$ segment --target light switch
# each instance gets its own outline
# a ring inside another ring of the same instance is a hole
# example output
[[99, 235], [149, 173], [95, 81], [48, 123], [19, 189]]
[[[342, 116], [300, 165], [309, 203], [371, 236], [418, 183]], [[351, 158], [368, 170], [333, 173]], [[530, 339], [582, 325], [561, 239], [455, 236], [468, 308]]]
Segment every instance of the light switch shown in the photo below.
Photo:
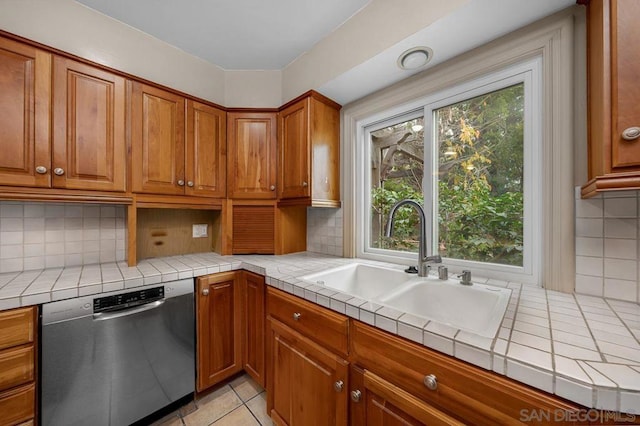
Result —
[[192, 229], [192, 237], [195, 238], [204, 238], [208, 236], [208, 225], [206, 224], [193, 224]]

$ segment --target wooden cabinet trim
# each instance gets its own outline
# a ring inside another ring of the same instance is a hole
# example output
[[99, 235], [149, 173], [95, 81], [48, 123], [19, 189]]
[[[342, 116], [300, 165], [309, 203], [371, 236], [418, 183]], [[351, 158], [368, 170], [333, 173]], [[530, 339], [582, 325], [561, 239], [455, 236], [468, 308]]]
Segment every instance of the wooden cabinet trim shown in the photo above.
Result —
[[266, 386], [265, 373], [265, 323], [266, 319], [265, 310], [266, 285], [264, 276], [247, 271], [243, 271], [244, 287], [244, 309], [243, 309], [245, 321], [241, 328], [245, 331], [243, 354], [243, 362], [245, 371], [263, 388]]

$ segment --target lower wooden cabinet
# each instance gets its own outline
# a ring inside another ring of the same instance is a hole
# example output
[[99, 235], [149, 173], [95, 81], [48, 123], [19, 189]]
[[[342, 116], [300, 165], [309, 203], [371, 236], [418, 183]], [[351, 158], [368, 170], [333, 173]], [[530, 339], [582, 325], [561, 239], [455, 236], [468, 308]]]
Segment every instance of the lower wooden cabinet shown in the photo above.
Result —
[[197, 391], [202, 391], [243, 370], [242, 355], [242, 317], [243, 305], [241, 276], [242, 272], [227, 272], [198, 278], [196, 287], [197, 347]]
[[37, 321], [37, 307], [27, 307], [0, 312], [0, 426], [11, 425], [33, 422], [36, 414], [36, 397]]
[[348, 318], [272, 288], [267, 288], [267, 411], [276, 424], [293, 426], [298, 425], [348, 425], [348, 361], [340, 354], [343, 348], [346, 352]]
[[246, 271], [243, 273], [244, 279], [244, 299], [243, 308], [245, 337], [244, 342], [243, 359], [245, 371], [263, 388], [266, 386], [265, 375], [265, 344], [264, 340], [265, 330], [265, 277]]
[[376, 375], [355, 366], [351, 366], [350, 371], [351, 388], [350, 425], [386, 426], [397, 425], [415, 425], [452, 426], [464, 424], [451, 417], [411, 394]]

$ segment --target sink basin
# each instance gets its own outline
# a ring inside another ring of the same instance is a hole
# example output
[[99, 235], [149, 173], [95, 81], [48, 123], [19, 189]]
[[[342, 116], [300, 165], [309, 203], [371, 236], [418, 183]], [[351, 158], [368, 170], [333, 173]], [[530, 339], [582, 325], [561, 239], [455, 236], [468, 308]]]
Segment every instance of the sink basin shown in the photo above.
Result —
[[417, 278], [393, 291], [388, 292], [377, 297], [374, 301], [394, 308], [400, 311], [413, 314], [422, 317], [482, 336], [490, 338], [495, 337], [507, 307], [512, 290], [477, 284], [467, 286], [461, 285], [458, 281], [450, 280], [443, 281], [433, 278]]
[[408, 281], [416, 275], [407, 274], [403, 270], [404, 266], [397, 269], [358, 263], [353, 263], [302, 277], [302, 279], [313, 284], [320, 285], [353, 295], [366, 300], [370, 300], [384, 293], [394, 290], [400, 285]]

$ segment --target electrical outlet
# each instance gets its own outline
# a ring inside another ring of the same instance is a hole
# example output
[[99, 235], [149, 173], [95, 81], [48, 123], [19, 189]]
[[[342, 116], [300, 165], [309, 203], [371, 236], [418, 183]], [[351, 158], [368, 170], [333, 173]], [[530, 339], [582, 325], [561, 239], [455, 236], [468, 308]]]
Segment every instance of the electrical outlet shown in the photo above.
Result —
[[193, 224], [192, 227], [192, 237], [195, 238], [204, 238], [208, 236], [208, 225], [206, 224]]

